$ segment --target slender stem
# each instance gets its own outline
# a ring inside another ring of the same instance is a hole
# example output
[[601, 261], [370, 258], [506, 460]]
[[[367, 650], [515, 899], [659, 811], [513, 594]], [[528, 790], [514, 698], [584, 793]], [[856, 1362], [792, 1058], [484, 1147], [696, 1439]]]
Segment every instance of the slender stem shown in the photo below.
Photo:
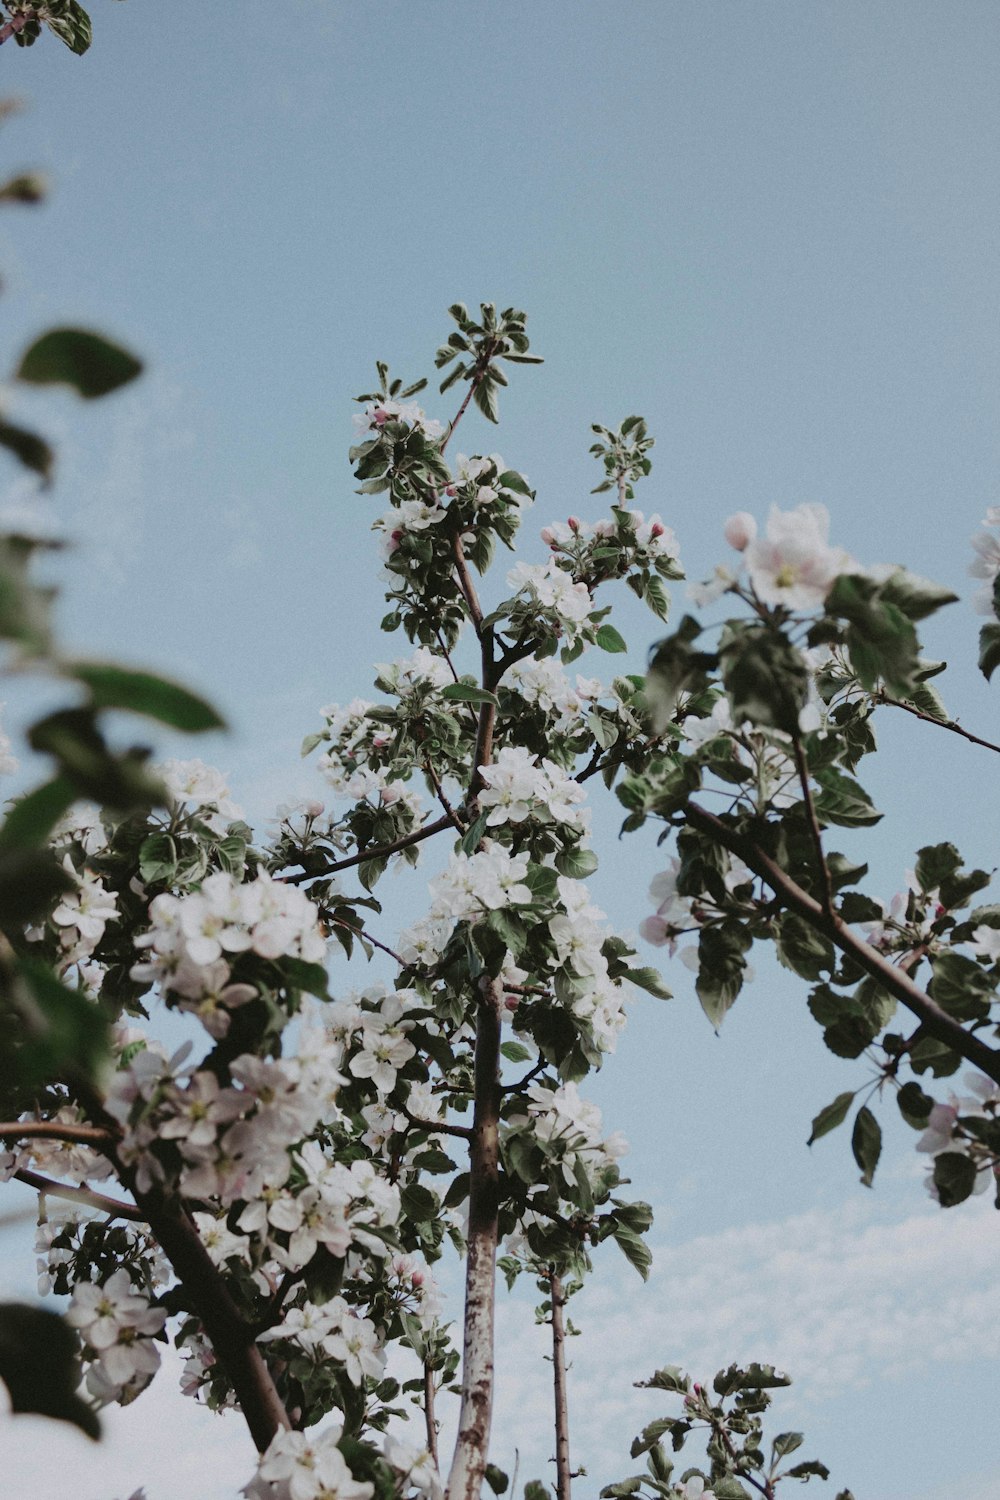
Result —
[[687, 804], [686, 815], [690, 824], [709, 834], [738, 857], [770, 886], [788, 909], [793, 910], [831, 939], [834, 944], [899, 1000], [919, 1019], [928, 1033], [964, 1057], [996, 1082], [1000, 1083], [1000, 1054], [950, 1016], [913, 982], [909, 975], [857, 935], [836, 913], [831, 916], [753, 841], [695, 803]]
[[957, 721], [950, 719], [941, 719], [929, 714], [904, 700], [891, 697], [884, 690], [875, 695], [875, 702], [899, 708], [923, 721], [957, 734], [969, 741], [1000, 754], [1000, 745], [978, 736], [962, 727]]
[[570, 1500], [572, 1475], [570, 1465], [568, 1411], [563, 1310], [566, 1301], [560, 1277], [553, 1266], [549, 1271], [552, 1335], [557, 1477], [556, 1490], [557, 1500]]
[[448, 1500], [478, 1500], [486, 1467], [492, 1415], [494, 1374], [495, 1269], [498, 1230], [500, 991], [497, 981], [486, 978], [480, 984], [475, 1052], [475, 1097], [473, 1134], [470, 1146], [470, 1182], [461, 1403], [458, 1436], [446, 1493]]
[[461, 835], [465, 834], [465, 826], [450, 803], [443, 789], [442, 783], [429, 759], [424, 764], [424, 768], [435, 790], [437, 797], [443, 808], [446, 815]]
[[423, 1369], [423, 1403], [427, 1442], [427, 1450], [436, 1468], [438, 1464], [437, 1425], [435, 1417], [435, 1393], [434, 1372], [425, 1361]]
[[476, 590], [469, 571], [460, 535], [456, 532], [452, 540], [453, 553], [459, 585], [477, 633], [481, 635], [483, 614]]
[[27, 1169], [19, 1169], [12, 1174], [16, 1179], [37, 1190], [40, 1194], [75, 1201], [97, 1209], [110, 1216], [141, 1222], [145, 1222], [145, 1215], [136, 1207], [80, 1186], [64, 1185]]
[[440, 445], [440, 452], [443, 453], [446, 447], [471, 401], [476, 387], [481, 378], [481, 373], [477, 370], [470, 380], [468, 388], [458, 410], [447, 431]]
[[821, 832], [810, 785], [808, 765], [800, 738], [796, 733], [793, 737], [793, 750], [809, 826], [816, 857], [823, 895], [823, 906], [830, 919], [834, 920], [835, 916], [832, 884], [823, 849]]
[[283, 883], [302, 884], [308, 881], [321, 879], [359, 865], [368, 860], [389, 856], [428, 838], [450, 825], [450, 819], [444, 816], [389, 844], [368, 848], [349, 858], [335, 862], [318, 872], [304, 872], [294, 875], [278, 877]]
[[40, 1121], [0, 1122], [0, 1140], [11, 1140], [36, 1138], [50, 1139], [77, 1144], [85, 1144], [100, 1150], [104, 1147], [114, 1147], [115, 1137], [108, 1131], [92, 1125], [77, 1125], [55, 1121]]
[[364, 927], [358, 927], [343, 919], [337, 918], [330, 918], [331, 925], [341, 928], [352, 933], [361, 940], [369, 943], [374, 947], [384, 952], [389, 956], [402, 968], [406, 968], [406, 962], [401, 955], [387, 945], [371, 935]]
[[544, 1059], [534, 1066], [523, 1078], [516, 1082], [502, 1086], [501, 1093], [505, 1095], [509, 1093], [521, 1091], [530, 1083], [532, 1079], [540, 1075], [545, 1069], [547, 1065]]
[[20, 32], [28, 25], [29, 21], [37, 19], [37, 16], [28, 13], [24, 13], [7, 21], [0, 29], [0, 45], [7, 41]]

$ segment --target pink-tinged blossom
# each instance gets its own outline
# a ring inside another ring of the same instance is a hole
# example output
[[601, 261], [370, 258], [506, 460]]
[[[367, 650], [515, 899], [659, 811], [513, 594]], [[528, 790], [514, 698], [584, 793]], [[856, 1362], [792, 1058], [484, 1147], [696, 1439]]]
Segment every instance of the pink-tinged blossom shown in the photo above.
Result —
[[107, 923], [118, 919], [117, 896], [106, 890], [101, 879], [88, 870], [77, 873], [68, 854], [63, 863], [68, 874], [76, 884], [76, 889], [64, 895], [52, 914], [52, 921], [62, 929], [62, 942], [64, 947], [71, 950], [74, 960], [85, 957], [94, 951], [104, 934]]
[[786, 513], [772, 506], [768, 519], [766, 537], [749, 538], [745, 551], [752, 586], [763, 603], [771, 605], [782, 605], [791, 609], [810, 610], [822, 605], [836, 577], [855, 566], [846, 551], [828, 546], [829, 514], [824, 506], [806, 504]]
[[179, 805], [188, 804], [198, 809], [200, 819], [216, 833], [224, 832], [229, 823], [242, 819], [244, 813], [232, 800], [230, 790], [224, 775], [198, 759], [182, 761], [171, 758], [156, 768], [173, 799]]
[[65, 1315], [67, 1323], [76, 1328], [93, 1354], [98, 1369], [95, 1373], [107, 1399], [113, 1399], [124, 1388], [138, 1382], [140, 1390], [159, 1366], [159, 1354], [150, 1339], [162, 1330], [166, 1317], [165, 1309], [151, 1307], [149, 1299], [135, 1291], [126, 1270], [120, 1269], [112, 1274], [104, 1284], [78, 1282]]
[[758, 532], [756, 519], [749, 512], [741, 511], [736, 513], [727, 520], [724, 527], [724, 535], [727, 542], [736, 550], [742, 552], [756, 539]]

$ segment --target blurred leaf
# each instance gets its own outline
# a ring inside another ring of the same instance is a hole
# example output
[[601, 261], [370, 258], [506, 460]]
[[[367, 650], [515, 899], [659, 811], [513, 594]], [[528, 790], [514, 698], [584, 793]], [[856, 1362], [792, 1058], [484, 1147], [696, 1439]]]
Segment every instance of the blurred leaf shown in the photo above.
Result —
[[94, 705], [98, 708], [122, 709], [146, 715], [174, 728], [188, 732], [199, 732], [225, 727], [224, 721], [210, 704], [181, 685], [147, 672], [128, 669], [112, 664], [78, 661], [65, 663], [64, 674], [82, 682], [90, 691]]
[[94, 1411], [76, 1392], [81, 1379], [78, 1337], [62, 1317], [48, 1310], [17, 1303], [2, 1303], [0, 1307], [0, 1378], [9, 1390], [12, 1413], [40, 1415], [71, 1423], [96, 1440], [100, 1435], [100, 1423]]
[[45, 199], [47, 187], [46, 179], [38, 173], [24, 173], [10, 178], [0, 186], [0, 202], [6, 202], [24, 204], [37, 204]]
[[968, 1198], [974, 1189], [976, 1181], [976, 1167], [971, 1158], [959, 1152], [943, 1152], [936, 1156], [934, 1162], [933, 1179], [942, 1208], [954, 1206]]
[[14, 454], [24, 465], [48, 480], [51, 476], [54, 463], [54, 452], [48, 443], [36, 433], [0, 417], [0, 444]]
[[57, 777], [14, 802], [0, 830], [0, 851], [29, 848], [43, 844], [51, 831], [77, 798], [72, 784], [65, 778]]
[[24, 1041], [13, 1055], [6, 1048], [1, 1062], [4, 1072], [13, 1070], [20, 1081], [29, 1085], [36, 1084], [65, 1072], [83, 1076], [91, 1083], [97, 1083], [110, 1058], [108, 1022], [98, 1006], [81, 992], [64, 985], [42, 961], [20, 957], [16, 962], [16, 980], [25, 987], [19, 994], [16, 981], [11, 996], [14, 1008], [23, 1018]]
[[142, 372], [143, 364], [127, 351], [97, 334], [77, 328], [58, 328], [46, 332], [30, 346], [23, 356], [16, 372], [17, 379], [34, 384], [67, 383], [84, 398], [91, 399], [110, 393], [132, 380]]

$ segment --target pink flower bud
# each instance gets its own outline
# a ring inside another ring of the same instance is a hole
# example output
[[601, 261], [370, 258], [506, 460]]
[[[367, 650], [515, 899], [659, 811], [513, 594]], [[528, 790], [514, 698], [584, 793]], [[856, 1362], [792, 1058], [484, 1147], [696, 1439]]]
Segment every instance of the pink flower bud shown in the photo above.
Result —
[[542, 529], [540, 534], [543, 542], [550, 546], [556, 546], [554, 532], [548, 527]]
[[516, 1011], [519, 1003], [519, 997], [512, 995], [507, 995], [504, 999], [504, 1006], [507, 1011], [512, 1012]]
[[450, 497], [454, 497], [457, 493], [457, 487], [454, 485], [449, 485], [445, 487], [444, 493]]
[[390, 415], [386, 409], [378, 406], [372, 415], [372, 420], [374, 425], [381, 428], [390, 419]]
[[321, 816], [324, 810], [324, 803], [317, 801], [308, 801], [305, 808], [306, 813], [309, 817], [314, 818]]
[[662, 523], [655, 521], [651, 523], [650, 530], [650, 534], [651, 538], [659, 537], [664, 534], [665, 529]]
[[757, 534], [757, 525], [754, 517], [747, 512], [741, 510], [729, 518], [725, 524], [724, 531], [725, 540], [736, 550], [743, 551], [754, 540]]
[[581, 526], [581, 522], [576, 516], [571, 516], [567, 520], [568, 527], [575, 533], [579, 533]]
[[421, 1287], [424, 1283], [425, 1278], [423, 1272], [419, 1269], [413, 1271], [410, 1278], [412, 1286], [415, 1288]]

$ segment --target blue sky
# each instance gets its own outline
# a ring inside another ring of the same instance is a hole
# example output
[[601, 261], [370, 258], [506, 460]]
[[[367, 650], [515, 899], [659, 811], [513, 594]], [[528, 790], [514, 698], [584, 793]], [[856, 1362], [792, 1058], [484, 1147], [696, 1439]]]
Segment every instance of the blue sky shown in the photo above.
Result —
[[[515, 372], [498, 433], [471, 417], [458, 446], [502, 453], [539, 491], [522, 556], [542, 560], [537, 528], [571, 513], [598, 516], [588, 424], [643, 411], [657, 439], [654, 471], [637, 500], [676, 528], [690, 577], [703, 577], [726, 553], [720, 527], [729, 513], [819, 500], [831, 509], [833, 537], [863, 562], [902, 561], [968, 595], [969, 535], [997, 496], [998, 100], [994, 71], [1000, 16], [993, 3], [765, 4], [623, 0], [615, 7], [450, 0], [380, 7], [316, 0], [210, 8], [193, 0], [93, 0], [96, 46], [80, 61], [49, 39], [28, 52], [3, 50], [4, 90], [24, 95], [27, 111], [4, 127], [9, 167], [45, 169], [54, 188], [44, 209], [8, 212], [0, 226], [8, 357], [38, 328], [67, 320], [110, 330], [148, 359], [147, 377], [119, 397], [85, 409], [61, 394], [14, 398], [59, 440], [62, 467], [50, 505], [77, 547], [61, 566], [63, 631], [76, 649], [158, 666], [202, 688], [230, 717], [232, 734], [185, 750], [218, 763], [255, 819], [317, 785], [297, 749], [324, 704], [371, 691], [370, 663], [404, 653], [403, 641], [377, 635], [382, 602], [370, 523], [380, 507], [355, 495], [346, 459], [351, 395], [369, 387], [376, 357], [409, 378], [427, 372], [455, 298], [524, 306], [543, 367]], [[997, 1297], [980, 1259], [997, 1227], [982, 1201], [944, 1216], [927, 1207], [909, 1132], [890, 1128], [882, 1179], [866, 1194], [842, 1138], [805, 1150], [811, 1115], [864, 1073], [825, 1054], [798, 984], [764, 964], [717, 1039], [701, 1018], [686, 969], [669, 971], [675, 1001], [639, 1003], [618, 1056], [595, 1087], [609, 1124], [630, 1135], [632, 1188], [659, 1206], [655, 1243], [667, 1272], [641, 1296], [622, 1264], [607, 1262], [589, 1307], [581, 1300], [580, 1378], [601, 1391], [599, 1358], [623, 1327], [656, 1329], [621, 1356], [622, 1410], [593, 1446], [593, 1486], [628, 1471], [628, 1439], [655, 1412], [627, 1385], [661, 1362], [786, 1353], [806, 1404], [780, 1414], [863, 1500], [930, 1500], [958, 1479], [974, 1500], [1000, 1489], [984, 1414], [999, 1352], [982, 1333]], [[918, 845], [953, 836], [973, 860], [992, 866], [990, 756], [924, 726], [886, 721], [867, 783], [888, 816], [863, 842], [875, 895], [891, 896]], [[647, 913], [646, 884], [663, 860], [647, 834], [617, 846], [615, 805], [596, 812], [602, 860], [594, 895], [623, 930]], [[996, 707], [974, 668], [976, 619], [962, 602], [928, 631], [928, 653], [952, 661], [946, 702], [970, 726], [996, 739]], [[122, 1488], [148, 1478], [150, 1500], [185, 1481], [176, 1443], [144, 1474], [139, 1450], [177, 1416], [162, 1393], [122, 1415]], [[83, 1500], [110, 1500], [111, 1450], [74, 1457]], [[528, 1398], [543, 1367], [512, 1323], [509, 1390]], [[657, 629], [634, 601], [622, 617], [637, 669]], [[229, 1500], [246, 1474], [223, 1449], [212, 1499]], [[519, 1442], [518, 1406], [507, 1396], [498, 1428], [498, 1460]], [[399, 886], [401, 921], [416, 913], [420, 890]], [[767, 1270], [789, 1245], [787, 1284]], [[58, 1491], [24, 1468], [40, 1500]], [[545, 1435], [525, 1445], [544, 1470]], [[829, 1260], [858, 1272], [834, 1281]], [[452, 394], [427, 406], [446, 418]]]

